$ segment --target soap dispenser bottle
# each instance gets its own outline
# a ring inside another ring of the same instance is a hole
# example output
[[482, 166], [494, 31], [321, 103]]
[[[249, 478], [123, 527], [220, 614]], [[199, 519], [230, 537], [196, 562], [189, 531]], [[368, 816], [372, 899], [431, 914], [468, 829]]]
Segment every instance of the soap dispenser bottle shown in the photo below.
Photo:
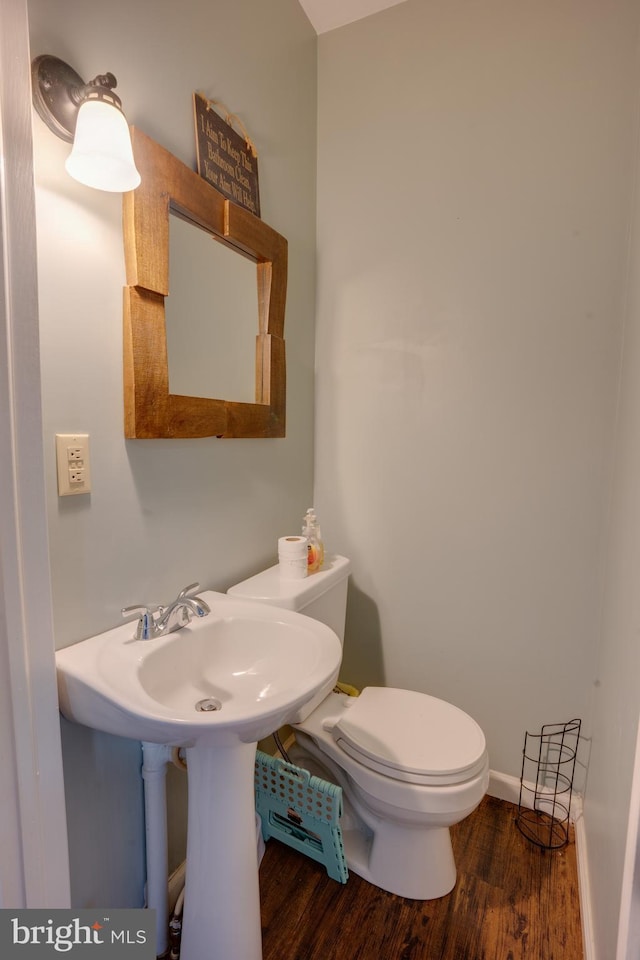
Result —
[[315, 572], [319, 569], [321, 562], [321, 553], [316, 531], [317, 522], [313, 508], [309, 508], [303, 520], [302, 529], [302, 535], [306, 537], [308, 542], [308, 555], [307, 570], [308, 574]]
[[324, 557], [325, 553], [320, 526], [312, 507], [312, 516], [313, 526], [315, 530], [315, 535], [318, 551], [319, 558], [318, 561], [318, 569], [321, 569], [324, 563]]

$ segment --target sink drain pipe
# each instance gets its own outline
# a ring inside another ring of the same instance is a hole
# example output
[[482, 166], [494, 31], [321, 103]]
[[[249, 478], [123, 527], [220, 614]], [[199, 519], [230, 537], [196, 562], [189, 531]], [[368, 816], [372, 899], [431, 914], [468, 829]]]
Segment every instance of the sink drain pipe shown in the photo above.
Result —
[[147, 907], [156, 911], [157, 956], [161, 956], [168, 950], [168, 893], [167, 888], [168, 866], [167, 810], [166, 791], [166, 766], [172, 759], [172, 748], [168, 746], [144, 741], [142, 745], [143, 760], [142, 771], [144, 790], [146, 864], [146, 895]]

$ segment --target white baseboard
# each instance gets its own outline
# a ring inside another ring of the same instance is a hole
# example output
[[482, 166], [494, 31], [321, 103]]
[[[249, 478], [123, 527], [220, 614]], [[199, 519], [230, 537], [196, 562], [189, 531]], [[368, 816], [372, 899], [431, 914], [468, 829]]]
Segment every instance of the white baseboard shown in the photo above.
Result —
[[[577, 867], [583, 941], [584, 960], [597, 960], [593, 930], [593, 922], [591, 906], [591, 892], [589, 876], [589, 862], [587, 854], [587, 844], [584, 823], [582, 795], [574, 793], [571, 800], [570, 821], [574, 826], [575, 836]], [[520, 779], [491, 770], [488, 795], [518, 805], [520, 797]], [[532, 790], [525, 790], [523, 798], [523, 805], [527, 805], [526, 801]]]
[[518, 778], [491, 770], [488, 790], [488, 794], [493, 797], [516, 804], [519, 802], [520, 782]]
[[589, 861], [587, 853], [587, 847], [586, 832], [582, 807], [580, 802], [580, 811], [574, 822], [580, 901], [583, 941], [584, 960], [597, 960], [597, 954], [593, 929], [593, 918], [591, 906], [591, 889], [589, 873]]

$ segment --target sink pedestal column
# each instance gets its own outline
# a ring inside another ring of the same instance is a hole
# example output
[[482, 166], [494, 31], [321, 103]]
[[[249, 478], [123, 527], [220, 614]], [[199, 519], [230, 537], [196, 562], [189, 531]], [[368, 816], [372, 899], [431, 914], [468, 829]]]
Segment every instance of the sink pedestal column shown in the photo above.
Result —
[[181, 960], [262, 960], [259, 886], [255, 821], [254, 774], [256, 744], [246, 744], [239, 741], [229, 746], [217, 747], [197, 746], [187, 749], [188, 781], [188, 827], [186, 881], [181, 950]]

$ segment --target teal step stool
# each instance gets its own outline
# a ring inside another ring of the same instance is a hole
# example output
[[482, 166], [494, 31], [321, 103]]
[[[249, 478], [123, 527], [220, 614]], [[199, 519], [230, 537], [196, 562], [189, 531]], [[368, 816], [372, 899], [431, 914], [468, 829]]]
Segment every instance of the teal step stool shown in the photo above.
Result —
[[262, 834], [265, 841], [273, 837], [324, 865], [330, 878], [346, 884], [348, 872], [343, 846], [340, 819], [342, 812], [342, 788], [311, 774], [306, 770], [257, 750], [255, 766], [255, 786], [256, 808], [262, 820]]

